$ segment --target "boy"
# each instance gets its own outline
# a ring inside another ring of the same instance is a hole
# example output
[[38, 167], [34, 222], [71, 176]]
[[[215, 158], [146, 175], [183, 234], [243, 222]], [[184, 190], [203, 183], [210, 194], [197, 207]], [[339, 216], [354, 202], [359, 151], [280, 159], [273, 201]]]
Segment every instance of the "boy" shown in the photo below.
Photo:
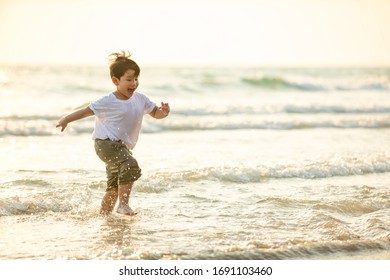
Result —
[[133, 215], [137, 214], [129, 207], [129, 200], [130, 194], [133, 184], [141, 175], [141, 171], [136, 160], [132, 156], [131, 150], [134, 148], [137, 142], [144, 114], [148, 114], [157, 119], [162, 119], [168, 116], [170, 109], [169, 104], [161, 102], [161, 107], [157, 106], [144, 95], [135, 91], [139, 84], [138, 79], [140, 72], [139, 66], [131, 59], [129, 54], [123, 51], [120, 53], [114, 53], [109, 56], [111, 62], [110, 69], [110, 73], [112, 81], [116, 87], [115, 91], [93, 102], [87, 107], [72, 113], [60, 119], [56, 127], [61, 127], [61, 133], [69, 123], [90, 116], [95, 115], [95, 126], [92, 138], [95, 142], [95, 150], [100, 159], [106, 164], [107, 182], [107, 187], [106, 192], [102, 200], [100, 213], [105, 215], [111, 213], [118, 199], [119, 201], [117, 212], [124, 215]]

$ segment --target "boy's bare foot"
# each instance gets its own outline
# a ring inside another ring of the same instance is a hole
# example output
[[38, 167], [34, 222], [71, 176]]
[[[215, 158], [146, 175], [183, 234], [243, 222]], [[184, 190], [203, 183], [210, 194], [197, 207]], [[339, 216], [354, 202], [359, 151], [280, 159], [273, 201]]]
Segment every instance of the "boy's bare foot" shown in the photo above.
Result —
[[132, 216], [137, 214], [138, 213], [134, 211], [127, 205], [123, 205], [125, 206], [118, 206], [117, 210], [116, 211], [117, 213], [125, 215]]

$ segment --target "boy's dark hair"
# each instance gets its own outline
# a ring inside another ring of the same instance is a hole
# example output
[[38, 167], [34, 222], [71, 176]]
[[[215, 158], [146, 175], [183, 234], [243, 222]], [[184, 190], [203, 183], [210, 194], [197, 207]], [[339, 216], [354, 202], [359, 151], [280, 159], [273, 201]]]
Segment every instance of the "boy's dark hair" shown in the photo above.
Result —
[[115, 77], [119, 79], [124, 75], [126, 71], [131, 69], [135, 71], [135, 76], [139, 76], [140, 72], [140, 68], [137, 64], [137, 63], [130, 59], [131, 55], [128, 51], [123, 51], [122, 49], [121, 53], [113, 53], [108, 56], [109, 61], [111, 62], [110, 67], [110, 75], [111, 77]]

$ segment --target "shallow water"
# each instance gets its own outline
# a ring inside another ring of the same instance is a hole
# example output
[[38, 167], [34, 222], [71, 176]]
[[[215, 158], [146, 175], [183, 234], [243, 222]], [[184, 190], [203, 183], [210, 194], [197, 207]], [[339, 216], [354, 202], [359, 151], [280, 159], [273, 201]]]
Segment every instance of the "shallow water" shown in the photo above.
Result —
[[[110, 91], [110, 85], [103, 82], [106, 68], [83, 68], [84, 75], [77, 74], [66, 68], [25, 68], [23, 73], [30, 78], [25, 84], [14, 84], [13, 78], [16, 68], [2, 67], [3, 81], [0, 88], [1, 107], [0, 126], [0, 259], [308, 259], [373, 258], [390, 259], [390, 126], [389, 71], [385, 69], [316, 69], [243, 69], [193, 68], [147, 69], [142, 73], [140, 90], [157, 102], [170, 101], [173, 114], [162, 122], [145, 117], [143, 131], [134, 153], [143, 171], [143, 176], [135, 184], [130, 203], [139, 213], [134, 217], [124, 217], [114, 213], [108, 217], [98, 216], [99, 204], [105, 188], [104, 164], [95, 156], [91, 137], [93, 118], [74, 123], [62, 134], [54, 128], [57, 118]], [[51, 82], [45, 84], [43, 79], [48, 72]], [[25, 99], [25, 89], [32, 89]], [[24, 111], [19, 106], [30, 104]]]

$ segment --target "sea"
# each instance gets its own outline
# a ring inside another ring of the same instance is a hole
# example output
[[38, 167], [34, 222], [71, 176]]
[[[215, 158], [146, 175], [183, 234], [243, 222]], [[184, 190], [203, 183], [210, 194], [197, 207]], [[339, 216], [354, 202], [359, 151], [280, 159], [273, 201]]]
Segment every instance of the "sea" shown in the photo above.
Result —
[[132, 218], [114, 213], [108, 216], [99, 216], [100, 203], [106, 188], [105, 166], [96, 155], [91, 137], [94, 125], [94, 117], [72, 122], [62, 134], [56, 125], [60, 118], [115, 90], [110, 78], [107, 65], [87, 66], [33, 65], [1, 65], [0, 70], [0, 260], [338, 260], [343, 259], [390, 260], [390, 67], [347, 67], [305, 68], [237, 66], [210, 67], [192, 66], [141, 66], [139, 91], [156, 103], [168, 102], [172, 110], [168, 118], [157, 120], [145, 115], [139, 140], [133, 152], [142, 170], [142, 176], [134, 185], [129, 204], [139, 213]]

